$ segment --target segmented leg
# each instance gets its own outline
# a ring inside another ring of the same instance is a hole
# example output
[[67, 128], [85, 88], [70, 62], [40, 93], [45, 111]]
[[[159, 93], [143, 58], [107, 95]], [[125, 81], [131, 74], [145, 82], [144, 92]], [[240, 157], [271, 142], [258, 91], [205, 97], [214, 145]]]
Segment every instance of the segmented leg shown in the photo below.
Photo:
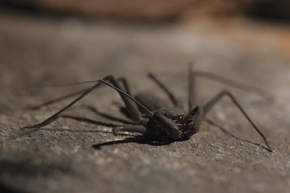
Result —
[[256, 94], [271, 101], [276, 97], [271, 93], [267, 91], [257, 87], [243, 83], [230, 79], [224, 77], [211, 73], [207, 72], [197, 71], [196, 70], [192, 72], [195, 76], [202, 77], [216, 81], [233, 87], [247, 92], [252, 92], [250, 93]]
[[193, 65], [191, 64], [189, 64], [189, 82], [188, 87], [189, 85], [188, 92], [189, 92], [188, 97], [188, 110], [189, 112], [192, 111], [192, 110], [196, 104], [195, 87], [195, 77], [192, 69]]
[[[141, 115], [137, 107], [136, 103], [131, 100], [133, 99], [128, 98], [118, 83], [113, 76], [106, 76], [106, 77], [100, 80], [97, 80], [95, 85], [90, 88], [86, 90], [78, 97], [66, 106], [50, 117], [42, 122], [38, 124], [34, 125], [28, 125], [23, 128], [39, 128], [44, 126], [50, 123], [56, 119], [60, 114], [73, 105], [81, 99], [92, 91], [97, 88], [103, 84], [105, 84], [108, 86], [112, 87], [116, 90], [118, 91], [126, 106], [133, 121], [138, 121], [141, 119]], [[104, 81], [110, 81], [114, 86], [108, 84]]]
[[86, 91], [88, 89], [82, 89], [82, 90], [71, 93], [61, 97], [50, 100], [38, 105], [29, 105], [28, 108], [31, 109], [36, 110], [42, 108], [42, 107], [50, 105], [54, 103], [59, 102], [63, 100], [67, 99], [71, 97], [76, 96]]
[[148, 75], [162, 90], [167, 94], [174, 106], [179, 106], [179, 105], [178, 101], [174, 95], [163, 83], [159, 81], [155, 75], [151, 73], [148, 74]]
[[253, 122], [241, 106], [236, 99], [229, 91], [224, 90], [219, 93], [203, 107], [204, 113], [205, 114], [207, 114], [212, 108], [216, 103], [222, 99], [222, 97], [226, 95], [230, 97], [230, 98], [233, 102], [238, 108], [246, 118], [253, 127], [259, 134], [263, 139], [268, 148], [271, 152], [275, 150], [269, 146], [265, 137], [262, 133]]
[[124, 89], [125, 91], [125, 92], [131, 96], [132, 96], [131, 91], [131, 90], [127, 81], [125, 78], [118, 78], [117, 81], [122, 83], [124, 87], [123, 91]]
[[[78, 95], [86, 91], [88, 88], [71, 93], [67, 94], [67, 95], [56, 98], [42, 103], [38, 105], [29, 105], [28, 108], [34, 110], [36, 110], [42, 108], [42, 107], [50, 105], [64, 100]], [[125, 91], [127, 94], [131, 95], [129, 87], [127, 82], [125, 78], [118, 78], [117, 81], [122, 83], [124, 87]], [[96, 83], [97, 81], [95, 80], [93, 81], [89, 81], [73, 83], [74, 84], [63, 85], [66, 86], [77, 85], [91, 83]]]

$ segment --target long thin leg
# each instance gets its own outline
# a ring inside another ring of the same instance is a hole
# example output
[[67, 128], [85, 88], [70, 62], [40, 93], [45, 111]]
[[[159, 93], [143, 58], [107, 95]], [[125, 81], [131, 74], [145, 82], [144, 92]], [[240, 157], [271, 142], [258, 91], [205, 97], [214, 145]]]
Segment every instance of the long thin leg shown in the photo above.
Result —
[[69, 98], [80, 94], [87, 90], [87, 88], [85, 89], [83, 89], [79, 91], [74, 92], [64, 96], [61, 96], [61, 97], [50, 100], [38, 105], [29, 105], [28, 108], [31, 109], [36, 110], [41, 108], [42, 107], [50, 105], [54, 103], [59, 102], [61, 101]]
[[114, 121], [116, 121], [126, 124], [134, 125], [135, 124], [131, 121], [124, 120], [120, 118], [115, 117], [111, 115], [101, 112], [100, 112], [95, 108], [92, 106], [86, 105], [83, 107], [85, 107], [89, 110], [95, 113], [96, 114], [101, 116], [107, 119]]
[[62, 109], [57, 112], [58, 113], [53, 114], [53, 115], [42, 122], [38, 124], [28, 124], [24, 127], [23, 128], [23, 129], [28, 128], [39, 128], [44, 126], [50, 123], [56, 119], [57, 119], [59, 115], [74, 104], [85, 96], [93, 90], [101, 85], [101, 83], [99, 82], [97, 83], [92, 87], [88, 89], [82, 94], [74, 100], [69, 104]]
[[266, 138], [253, 122], [240, 105], [233, 95], [228, 91], [224, 90], [219, 93], [203, 107], [204, 113], [205, 114], [207, 114], [212, 108], [222, 97], [226, 95], [230, 97], [233, 102], [239, 109], [253, 127], [259, 134], [263, 139], [269, 150], [272, 152], [275, 150], [269, 146], [267, 142]]
[[128, 83], [126, 79], [124, 78], [120, 78], [116, 80], [120, 82], [123, 84], [125, 92], [131, 96], [132, 96], [130, 88]]
[[[38, 105], [29, 105], [28, 108], [34, 110], [40, 109], [42, 107], [50, 105], [64, 100], [75, 96], [80, 94], [86, 91], [88, 88], [71, 93], [67, 94], [67, 95], [56, 98], [42, 103]], [[127, 82], [125, 78], [118, 78], [117, 81], [122, 83], [124, 86], [125, 92], [130, 95], [131, 95], [131, 93]], [[60, 86], [69, 86], [83, 84], [92, 83], [96, 83], [96, 80], [92, 80], [94, 81], [77, 82], [77, 83], [62, 85]]]
[[195, 91], [195, 78], [194, 74], [192, 70], [193, 64], [189, 64], [189, 86], [188, 90], [189, 94], [188, 99], [188, 109], [189, 107], [188, 111], [190, 112], [193, 108], [194, 104], [195, 106], [196, 104], [195, 98], [196, 100]]
[[239, 82], [234, 80], [230, 79], [207, 72], [198, 71], [194, 71], [193, 73], [194, 75], [199, 77], [203, 77], [231, 86], [235, 88], [256, 94], [267, 99], [268, 100], [273, 100], [274, 97], [273, 94], [267, 91], [257, 87]]
[[[135, 121], [139, 121], [141, 117], [141, 113], [139, 111], [136, 103], [135, 103], [122, 93], [118, 91], [127, 108], [131, 118]], [[108, 79], [113, 85], [119, 89], [123, 90], [122, 89], [121, 87], [118, 83], [114, 78], [113, 76], [109, 76], [109, 79]], [[127, 86], [126, 90], [128, 88]]]
[[158, 80], [156, 76], [151, 73], [149, 73], [148, 76], [153, 79], [155, 83], [167, 94], [171, 101], [174, 105], [175, 106], [179, 106], [178, 102], [176, 98], [172, 92], [170, 91], [169, 90], [165, 85]]
[[[101, 80], [97, 80], [95, 85], [88, 89], [82, 94], [74, 100], [69, 104], [59, 111], [47, 119], [40, 123], [35, 125], [28, 125], [25, 127], [23, 128], [39, 128], [44, 126], [50, 123], [56, 119], [61, 113], [70, 107], [78, 101], [88, 94], [93, 90], [102, 85], [102, 83], [113, 88], [118, 91], [126, 106], [130, 114], [132, 119], [135, 121], [139, 121], [141, 117], [141, 115], [139, 111], [135, 102], [132, 102], [135, 100], [123, 91], [113, 76], [107, 76]], [[104, 81], [109, 81], [115, 86], [110, 85]]]

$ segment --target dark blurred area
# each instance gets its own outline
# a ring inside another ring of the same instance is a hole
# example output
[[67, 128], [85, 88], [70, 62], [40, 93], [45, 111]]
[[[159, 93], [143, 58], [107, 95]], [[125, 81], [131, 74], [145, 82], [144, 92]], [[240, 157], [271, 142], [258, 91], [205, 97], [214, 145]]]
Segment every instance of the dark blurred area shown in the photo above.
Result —
[[219, 1], [215, 0], [207, 0], [203, 1], [191, 0], [182, 0], [178, 1], [174, 0], [138, 1], [134, 0], [89, 0], [85, 1], [81, 0], [61, 0], [57, 1], [53, 0], [2, 0], [1, 3], [2, 9], [19, 9], [37, 13], [47, 13], [76, 15], [90, 17], [108, 17], [134, 19], [143, 20], [167, 20], [174, 19], [182, 15], [190, 15], [194, 17], [200, 17], [207, 16], [224, 18], [244, 15], [256, 19], [257, 19], [289, 23], [290, 19], [290, 1], [286, 0], [247, 0], [229, 1], [223, 0]]
[[248, 15], [254, 18], [258, 19], [269, 20], [279, 22], [284, 22], [289, 24], [290, 20], [290, 1], [284, 0], [279, 0], [275, 1], [271, 0], [266, 0], [268, 1], [262, 1], [257, 3], [250, 7], [246, 13]]

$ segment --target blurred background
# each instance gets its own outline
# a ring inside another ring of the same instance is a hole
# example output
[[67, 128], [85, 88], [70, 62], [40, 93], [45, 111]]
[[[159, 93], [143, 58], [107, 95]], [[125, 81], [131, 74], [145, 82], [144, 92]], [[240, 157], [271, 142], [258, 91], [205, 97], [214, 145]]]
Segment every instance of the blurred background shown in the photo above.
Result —
[[149, 1], [119, 0], [110, 0], [106, 1], [100, 0], [89, 0], [85, 1], [77, 0], [62, 0], [58, 1], [48, 0], [2, 0], [2, 5], [6, 7], [24, 9], [40, 13], [56, 13], [64, 15], [67, 14], [91, 17], [107, 17], [124, 18], [138, 20], [173, 20], [183, 16], [200, 17], [208, 16], [222, 18], [230, 18], [243, 15], [249, 17], [275, 21], [278, 22], [289, 22], [290, 15], [289, 10], [290, 5], [288, 0], [247, 0], [229, 1], [223, 0], [219, 1], [215, 0], [206, 0], [201, 2], [194, 0], [186, 0], [176, 1], [172, 0], [168, 1], [162, 0]]
[[[247, 60], [245, 56], [242, 62], [238, 55], [247, 52], [258, 52], [262, 55], [273, 53], [281, 54], [286, 57], [290, 57], [290, 29], [289, 25], [290, 17], [290, 3], [286, 0], [240, 0], [236, 1], [216, 0], [197, 1], [193, 0], [170, 1], [156, 0], [152, 1], [118, 0], [61, 0], [57, 1], [51, 0], [0, 0], [1, 24], [0, 29], [2, 33], [2, 66], [6, 63], [10, 67], [17, 64], [11, 61], [11, 54], [25, 57], [18, 60], [23, 62], [29, 59], [42, 60], [28, 63], [34, 66], [36, 71], [38, 66], [61, 64], [62, 68], [68, 70], [66, 65], [73, 66], [73, 63], [82, 63], [82, 65], [94, 65], [94, 69], [106, 65], [114, 65], [126, 67], [126, 65], [134, 64], [157, 66], [155, 70], [160, 70], [161, 63], [187, 63], [194, 60], [202, 66], [210, 63], [207, 58], [214, 58], [217, 53], [222, 57], [232, 58], [239, 57], [228, 62], [245, 64]], [[1, 79], [4, 84], [11, 85], [14, 80], [5, 75], [3, 68]], [[37, 72], [31, 72], [25, 67], [21, 73], [27, 73], [27, 77], [37, 76]], [[63, 75], [63, 81], [73, 77], [68, 75], [74, 72], [68, 72]], [[37, 78], [48, 76], [39, 73]], [[85, 75], [91, 79], [97, 75]], [[17, 50], [23, 53], [17, 54]], [[23, 54], [25, 48], [27, 53]]]
[[[167, 70], [173, 72], [180, 71], [180, 64], [185, 72], [188, 62], [195, 62], [197, 69], [214, 71], [223, 73], [226, 69], [230, 77], [246, 77], [241, 73], [241, 69], [248, 75], [256, 69], [270, 80], [273, 76], [269, 75], [270, 70], [274, 76], [272, 68], [274, 64], [286, 62], [290, 56], [290, 4], [288, 0], [240, 0], [236, 1], [216, 0], [197, 1], [193, 0], [170, 1], [156, 0], [152, 1], [118, 0], [58, 0], [1, 0], [0, 6], [1, 60], [0, 78], [2, 86], [11, 87], [21, 77], [27, 77], [20, 84], [43, 84], [49, 82], [64, 82], [90, 80], [110, 74], [120, 75], [118, 73], [126, 75], [127, 71], [143, 72]], [[129, 75], [134, 79], [134, 74]], [[260, 72], [261, 68], [266, 72]], [[273, 85], [272, 88], [279, 89]]]

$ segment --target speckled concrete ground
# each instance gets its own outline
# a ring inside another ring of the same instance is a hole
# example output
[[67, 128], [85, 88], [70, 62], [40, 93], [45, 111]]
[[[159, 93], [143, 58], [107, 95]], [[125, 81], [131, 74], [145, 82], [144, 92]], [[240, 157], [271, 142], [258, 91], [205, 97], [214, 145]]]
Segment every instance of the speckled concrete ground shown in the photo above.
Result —
[[[1, 85], [0, 106], [0, 180], [2, 189], [18, 192], [145, 192], [213, 192], [217, 193], [232, 192], [238, 193], [247, 192], [290, 192], [289, 119], [290, 106], [287, 100], [290, 96], [289, 87], [290, 78], [289, 51], [276, 49], [274, 28], [280, 30], [281, 26], [261, 24], [243, 19], [215, 25], [189, 24], [134, 24], [127, 22], [105, 21], [90, 21], [73, 18], [55, 18], [16, 13], [1, 12], [0, 17], [0, 81]], [[98, 115], [95, 110], [129, 121], [119, 110], [122, 103], [117, 93], [107, 88], [98, 89], [64, 113], [65, 116], [38, 130], [19, 130], [27, 124], [40, 122], [68, 103], [71, 99], [34, 111], [26, 109], [26, 105], [37, 104], [55, 98], [87, 86], [52, 87], [46, 85], [63, 84], [98, 79], [110, 74], [119, 77], [127, 77], [134, 93], [141, 91], [155, 92], [162, 97], [167, 98], [146, 76], [148, 72], [155, 72], [186, 106], [187, 100], [187, 64], [192, 60], [195, 64], [195, 69], [211, 72], [268, 90], [276, 96], [275, 101], [270, 103], [261, 97], [202, 78], [197, 79], [198, 103], [203, 105], [217, 93], [224, 88], [230, 89], [255, 122], [267, 137], [270, 144], [276, 150], [273, 154], [266, 150], [262, 140], [229, 99], [224, 99], [209, 113], [208, 118], [223, 129], [205, 122], [200, 131], [189, 140], [158, 146], [126, 141], [133, 136], [128, 134], [117, 137], [111, 134], [112, 125], [122, 124]], [[246, 37], [237, 37], [238, 29]]]

